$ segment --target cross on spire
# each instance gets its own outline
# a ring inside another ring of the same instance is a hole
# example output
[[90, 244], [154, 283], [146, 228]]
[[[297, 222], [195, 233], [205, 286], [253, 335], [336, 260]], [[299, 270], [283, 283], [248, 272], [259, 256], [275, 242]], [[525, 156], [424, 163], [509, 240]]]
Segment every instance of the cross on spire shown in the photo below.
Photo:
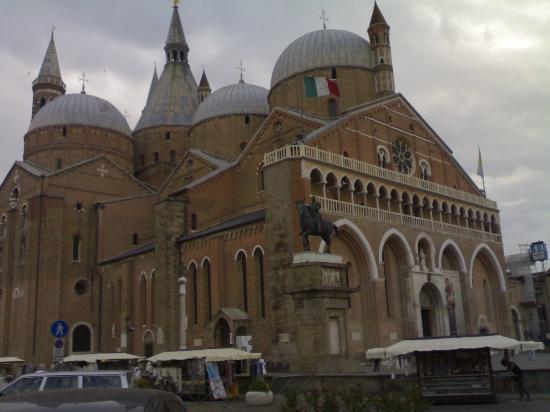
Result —
[[239, 64], [239, 66], [237, 66], [237, 69], [240, 73], [240, 78], [239, 83], [244, 83], [244, 79], [243, 77], [246, 70], [244, 66], [242, 61], [240, 61]]
[[329, 20], [329, 18], [327, 17], [324, 9], [322, 9], [321, 15], [319, 17], [323, 22], [323, 29], [326, 30], [327, 28], [327, 24], [326, 24]]
[[82, 83], [82, 87], [81, 94], [86, 94], [85, 87], [86, 83], [90, 82], [88, 81], [90, 80], [86, 78], [86, 74], [84, 71], [82, 74], [82, 77], [79, 77], [79, 81], [83, 82]]
[[55, 25], [52, 25], [51, 28], [51, 35], [52, 39], [54, 35], [54, 32], [56, 29]]

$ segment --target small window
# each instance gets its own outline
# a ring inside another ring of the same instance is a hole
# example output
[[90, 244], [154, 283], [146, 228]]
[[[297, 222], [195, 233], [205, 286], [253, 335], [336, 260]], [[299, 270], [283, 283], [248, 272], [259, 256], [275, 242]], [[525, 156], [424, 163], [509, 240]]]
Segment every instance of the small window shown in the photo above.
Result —
[[344, 157], [349, 158], [349, 155], [347, 151], [344, 151], [343, 154]]
[[74, 208], [77, 213], [83, 213], [85, 211], [83, 202], [78, 201], [74, 203]]
[[380, 60], [380, 64], [384, 64], [385, 62], [383, 57], [381, 57]]
[[337, 79], [337, 70], [334, 66], [331, 70], [331, 78], [333, 79]]
[[191, 230], [197, 230], [198, 224], [197, 220], [197, 216], [194, 212], [191, 216]]
[[134, 233], [133, 236], [133, 244], [136, 245], [139, 243], [139, 237], [137, 233]]
[[89, 284], [87, 280], [81, 279], [83, 280], [80, 280], [76, 283], [74, 288], [75, 292], [78, 296], [82, 296], [86, 294], [88, 292], [88, 288]]
[[165, 139], [169, 141], [170, 139], [171, 141], [171, 134], [170, 132], [166, 132], [165, 137]]
[[328, 108], [329, 116], [332, 117], [336, 117], [337, 115], [337, 101], [334, 99], [329, 99], [328, 102]]
[[46, 103], [46, 100], [43, 96], [40, 100], [40, 108], [44, 107]]
[[251, 115], [247, 114], [245, 116], [245, 124], [248, 124], [246, 125], [250, 124], [250, 116]]
[[177, 156], [176, 151], [172, 150], [169, 154], [170, 159], [170, 163], [173, 165], [177, 164], [176, 163]]
[[75, 236], [73, 237], [72, 246], [72, 261], [76, 262], [80, 261], [80, 240], [79, 236]]
[[62, 136], [65, 137], [67, 136], [67, 129], [68, 128], [64, 127], [62, 129]]
[[158, 152], [154, 152], [153, 157], [154, 155], [154, 162], [157, 163], [159, 162], [159, 154]]
[[62, 159], [58, 158], [57, 160], [56, 158], [56, 170], [60, 170], [62, 167]]

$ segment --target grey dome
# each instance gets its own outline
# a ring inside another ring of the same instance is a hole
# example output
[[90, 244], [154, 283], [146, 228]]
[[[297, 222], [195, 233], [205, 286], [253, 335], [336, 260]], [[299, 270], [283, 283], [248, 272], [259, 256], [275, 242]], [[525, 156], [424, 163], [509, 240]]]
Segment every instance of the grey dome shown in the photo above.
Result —
[[31, 122], [28, 132], [41, 128], [51, 126], [80, 125], [98, 127], [118, 132], [128, 136], [131, 136], [131, 130], [125, 118], [112, 104], [105, 100], [95, 96], [84, 94], [70, 94], [56, 98], [42, 108], [35, 116]]
[[213, 93], [200, 104], [193, 118], [192, 123], [193, 126], [203, 121], [216, 117], [235, 114], [251, 114], [268, 115], [270, 111], [267, 98], [269, 91], [263, 87], [247, 84], [243, 82], [223, 87]]
[[271, 81], [272, 88], [282, 81], [292, 76], [312, 69], [341, 66], [367, 68], [372, 68], [372, 60], [369, 42], [361, 36], [347, 31], [326, 29], [307, 33], [290, 44], [280, 56], [274, 68]]
[[137, 131], [152, 127], [165, 126], [183, 126], [191, 124], [192, 117], [198, 105], [197, 83], [188, 65], [180, 62], [171, 62], [166, 65], [162, 74], [155, 86], [151, 96], [136, 126], [135, 131]]

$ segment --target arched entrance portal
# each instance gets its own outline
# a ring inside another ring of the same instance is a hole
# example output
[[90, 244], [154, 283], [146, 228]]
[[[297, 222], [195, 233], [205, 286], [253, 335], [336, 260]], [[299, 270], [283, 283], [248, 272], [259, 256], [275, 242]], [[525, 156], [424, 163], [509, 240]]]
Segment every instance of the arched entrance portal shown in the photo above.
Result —
[[147, 358], [153, 356], [154, 352], [154, 337], [152, 332], [151, 331], [147, 331], [144, 336], [143, 340], [144, 350], [144, 356]]
[[72, 337], [72, 352], [91, 352], [91, 331], [89, 327], [85, 325], [79, 325], [73, 330]]
[[422, 336], [426, 337], [439, 336], [443, 335], [444, 326], [443, 328], [442, 303], [441, 298], [437, 289], [432, 283], [426, 283], [421, 289], [419, 294], [421, 327]]
[[214, 335], [214, 345], [219, 348], [226, 347], [231, 347], [231, 334], [229, 325], [225, 319], [220, 318], [216, 324]]

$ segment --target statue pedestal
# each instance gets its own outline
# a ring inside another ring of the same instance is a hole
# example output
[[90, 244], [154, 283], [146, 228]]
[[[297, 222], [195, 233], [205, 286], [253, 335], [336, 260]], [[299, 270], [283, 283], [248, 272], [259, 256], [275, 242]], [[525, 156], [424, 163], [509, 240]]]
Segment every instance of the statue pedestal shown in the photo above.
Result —
[[342, 257], [338, 255], [322, 253], [312, 252], [303, 252], [294, 254], [292, 265], [311, 264], [325, 264], [344, 265]]

